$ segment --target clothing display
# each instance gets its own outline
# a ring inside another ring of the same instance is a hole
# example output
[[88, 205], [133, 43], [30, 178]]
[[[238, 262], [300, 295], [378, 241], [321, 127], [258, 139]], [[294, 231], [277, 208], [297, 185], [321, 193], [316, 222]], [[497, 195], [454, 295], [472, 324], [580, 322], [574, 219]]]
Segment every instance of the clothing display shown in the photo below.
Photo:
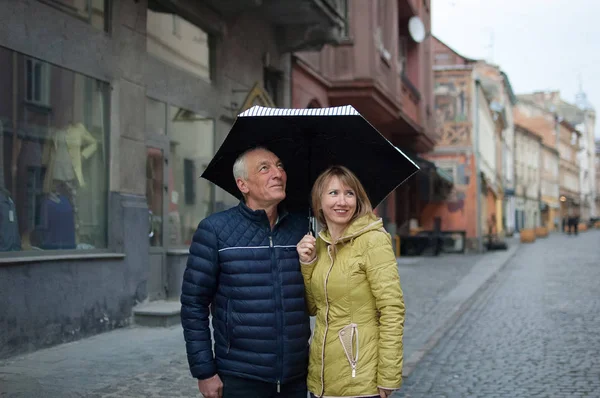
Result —
[[82, 159], [88, 159], [97, 149], [97, 142], [88, 130], [84, 127], [82, 123], [68, 125], [65, 129], [56, 131], [47, 143], [44, 149], [43, 162], [48, 168], [44, 183], [44, 191], [49, 192], [52, 187], [53, 180], [68, 181], [76, 181], [79, 187], [85, 186], [85, 182], [82, 169]]
[[44, 192], [58, 194], [69, 200], [73, 221], [73, 228], [75, 232], [75, 242], [78, 236], [79, 228], [77, 197], [78, 188], [85, 186], [82, 165], [82, 159], [88, 159], [96, 152], [98, 143], [82, 123], [71, 124], [61, 130], [54, 132], [46, 144], [41, 162], [47, 166], [44, 182]]
[[32, 243], [39, 248], [47, 250], [74, 249], [76, 248], [74, 211], [70, 201], [65, 195], [47, 194], [41, 202], [39, 211], [40, 219], [40, 224], [36, 229]]

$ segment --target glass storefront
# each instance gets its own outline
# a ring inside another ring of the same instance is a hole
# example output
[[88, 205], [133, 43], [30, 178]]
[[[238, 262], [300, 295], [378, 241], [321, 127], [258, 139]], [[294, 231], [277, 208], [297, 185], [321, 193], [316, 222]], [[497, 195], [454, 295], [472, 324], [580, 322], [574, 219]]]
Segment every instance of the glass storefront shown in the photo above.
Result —
[[[146, 134], [166, 134], [168, 138], [168, 162], [164, 162], [164, 152], [154, 147], [147, 148], [147, 197], [151, 218], [150, 245], [155, 246], [167, 246], [173, 248], [189, 247], [194, 232], [199, 222], [213, 211], [213, 188], [211, 184], [200, 177], [214, 154], [214, 120], [190, 111], [147, 98], [146, 105]], [[165, 174], [162, 167], [165, 163], [168, 167]], [[164, 230], [165, 237], [160, 236]]]
[[0, 251], [88, 250], [107, 248], [107, 212], [109, 156], [107, 142], [109, 129], [108, 100], [109, 85], [103, 82], [0, 47], [0, 93], [0, 222]]

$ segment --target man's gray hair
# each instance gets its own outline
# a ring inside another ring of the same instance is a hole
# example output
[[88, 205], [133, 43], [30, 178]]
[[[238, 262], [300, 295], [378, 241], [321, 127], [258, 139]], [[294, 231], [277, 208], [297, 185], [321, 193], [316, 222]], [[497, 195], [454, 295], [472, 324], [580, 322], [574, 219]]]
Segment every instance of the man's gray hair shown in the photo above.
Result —
[[236, 180], [239, 178], [246, 180], [248, 179], [248, 171], [247, 166], [245, 161], [246, 159], [246, 155], [251, 152], [257, 150], [263, 150], [267, 151], [269, 150], [263, 147], [259, 146], [255, 147], [249, 149], [245, 151], [240, 155], [239, 155], [234, 163], [233, 167], [233, 171], [234, 179]]

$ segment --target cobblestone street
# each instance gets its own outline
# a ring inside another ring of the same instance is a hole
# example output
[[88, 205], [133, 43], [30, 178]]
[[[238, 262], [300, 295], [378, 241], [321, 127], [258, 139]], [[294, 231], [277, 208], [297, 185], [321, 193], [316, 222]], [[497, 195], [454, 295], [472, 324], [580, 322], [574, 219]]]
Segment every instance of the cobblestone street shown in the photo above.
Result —
[[442, 338], [436, 346], [420, 362], [406, 380], [399, 397], [600, 397], [600, 231], [589, 231], [574, 237], [555, 234], [532, 245], [522, 245], [518, 253], [490, 285], [477, 298], [474, 304]]

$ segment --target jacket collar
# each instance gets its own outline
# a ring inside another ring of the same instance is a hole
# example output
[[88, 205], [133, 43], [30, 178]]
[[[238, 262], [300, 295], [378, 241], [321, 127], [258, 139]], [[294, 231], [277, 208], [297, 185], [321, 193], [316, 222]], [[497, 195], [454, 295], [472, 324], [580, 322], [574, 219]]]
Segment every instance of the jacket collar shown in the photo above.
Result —
[[353, 221], [344, 232], [343, 234], [337, 241], [333, 242], [329, 232], [327, 230], [319, 232], [319, 236], [328, 244], [335, 244], [350, 240], [370, 231], [384, 228], [383, 227], [383, 223], [381, 218], [374, 218], [368, 215], [360, 217]]
[[[269, 224], [268, 218], [265, 210], [261, 209], [257, 210], [254, 210], [248, 207], [242, 199], [238, 205], [238, 209], [243, 216], [255, 222], [263, 222]], [[288, 213], [284, 207], [280, 204], [278, 207], [278, 224]]]

